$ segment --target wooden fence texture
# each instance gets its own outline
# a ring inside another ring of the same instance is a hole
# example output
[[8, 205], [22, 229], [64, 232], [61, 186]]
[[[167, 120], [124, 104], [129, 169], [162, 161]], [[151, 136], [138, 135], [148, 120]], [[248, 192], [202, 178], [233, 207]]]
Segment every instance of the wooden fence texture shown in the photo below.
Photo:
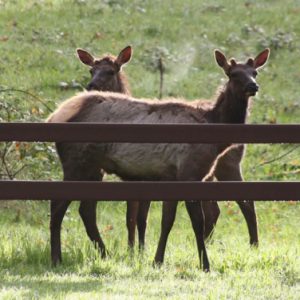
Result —
[[[16, 141], [39, 142], [97, 142], [164, 143], [300, 143], [300, 125], [237, 125], [205, 124], [201, 125], [187, 124], [165, 124], [161, 125], [145, 124], [112, 124], [78, 123], [0, 123], [0, 142]], [[300, 182], [144, 182], [78, 182], [72, 181], [68, 182], [52, 181], [8, 181], [0, 181], [0, 200], [26, 199], [37, 200], [60, 199], [89, 200], [140, 200], [166, 201], [179, 200], [273, 200], [300, 200]]]

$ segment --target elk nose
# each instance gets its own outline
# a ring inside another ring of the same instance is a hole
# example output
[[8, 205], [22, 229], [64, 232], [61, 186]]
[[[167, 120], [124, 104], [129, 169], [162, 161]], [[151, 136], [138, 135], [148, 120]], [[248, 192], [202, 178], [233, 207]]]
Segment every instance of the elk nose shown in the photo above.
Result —
[[92, 82], [88, 84], [86, 88], [88, 91], [94, 90], [98, 90], [97, 89], [96, 85]]
[[247, 85], [246, 90], [246, 91], [254, 95], [255, 95], [255, 94], [259, 89], [259, 84], [258, 86], [255, 82], [251, 82]]

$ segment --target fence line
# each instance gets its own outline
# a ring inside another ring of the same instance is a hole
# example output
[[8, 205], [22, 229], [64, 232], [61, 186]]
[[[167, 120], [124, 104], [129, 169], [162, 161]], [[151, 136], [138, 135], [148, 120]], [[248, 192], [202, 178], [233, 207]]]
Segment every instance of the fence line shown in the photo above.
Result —
[[[300, 143], [300, 125], [247, 125], [217, 124], [107, 124], [88, 123], [0, 123], [0, 141], [45, 141], [52, 142], [56, 141], [75, 142], [120, 142], [143, 143], [278, 143]], [[108, 200], [112, 201], [131, 200], [163, 200], [167, 201], [184, 200], [300, 200], [300, 182], [84, 182], [20, 181], [0, 181], [0, 200], [10, 200], [14, 199], [33, 200], [63, 199], [80, 200]]]

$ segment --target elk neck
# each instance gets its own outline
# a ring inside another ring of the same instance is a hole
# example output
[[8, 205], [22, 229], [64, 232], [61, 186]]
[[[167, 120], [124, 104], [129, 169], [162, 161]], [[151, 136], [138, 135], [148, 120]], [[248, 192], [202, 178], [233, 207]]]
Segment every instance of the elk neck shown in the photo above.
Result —
[[130, 89], [129, 86], [128, 81], [125, 75], [121, 70], [117, 75], [117, 88], [116, 92], [124, 94], [131, 95]]
[[245, 93], [240, 93], [236, 91], [227, 83], [223, 91], [219, 95], [215, 104], [211, 111], [211, 119], [210, 117], [212, 123], [223, 123], [238, 124], [242, 124], [246, 122], [248, 104], [249, 100], [249, 96], [245, 95]]

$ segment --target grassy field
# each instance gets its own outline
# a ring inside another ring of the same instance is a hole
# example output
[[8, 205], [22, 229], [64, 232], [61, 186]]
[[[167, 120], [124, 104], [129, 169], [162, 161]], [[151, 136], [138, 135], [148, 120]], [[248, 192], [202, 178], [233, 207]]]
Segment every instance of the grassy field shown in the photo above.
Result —
[[[261, 87], [260, 93], [253, 100], [249, 123], [300, 123], [300, 4], [298, 0], [233, 1], [217, 0], [213, 1], [101, 0], [0, 0], [0, 122], [15, 121], [41, 121], [63, 100], [79, 91], [89, 80], [89, 72], [76, 58], [75, 49], [80, 46], [98, 55], [109, 52], [116, 54], [129, 43], [134, 49], [133, 59], [125, 69], [131, 86], [132, 94], [138, 97], [158, 97], [159, 75], [155, 68], [156, 56], [162, 56], [166, 67], [164, 95], [189, 99], [214, 97], [216, 89], [224, 82], [224, 75], [213, 60], [213, 49], [218, 48], [239, 60], [255, 55], [265, 47], [271, 47], [271, 56], [268, 66], [262, 70], [257, 80]], [[259, 223], [260, 245], [258, 249], [250, 249], [245, 221], [235, 203], [221, 203], [222, 212], [213, 238], [207, 246], [212, 271], [206, 275], [200, 270], [194, 237], [184, 205], [180, 203], [176, 221], [168, 242], [165, 263], [161, 269], [152, 268], [152, 263], [160, 231], [161, 203], [154, 203], [151, 208], [145, 253], [132, 256], [127, 252], [127, 231], [125, 225], [125, 203], [98, 203], [98, 223], [111, 256], [103, 262], [91, 245], [78, 215], [78, 202], [72, 203], [64, 220], [62, 233], [63, 265], [57, 268], [51, 268], [49, 241], [49, 202], [42, 202], [0, 201], [0, 299], [200, 299], [300, 299], [300, 229], [299, 225], [300, 205], [293, 201], [284, 203], [256, 202]], [[52, 144], [2, 143], [0, 147], [0, 179], [61, 179], [61, 170]], [[300, 147], [293, 145], [250, 145], [243, 163], [245, 180], [300, 180]]]

